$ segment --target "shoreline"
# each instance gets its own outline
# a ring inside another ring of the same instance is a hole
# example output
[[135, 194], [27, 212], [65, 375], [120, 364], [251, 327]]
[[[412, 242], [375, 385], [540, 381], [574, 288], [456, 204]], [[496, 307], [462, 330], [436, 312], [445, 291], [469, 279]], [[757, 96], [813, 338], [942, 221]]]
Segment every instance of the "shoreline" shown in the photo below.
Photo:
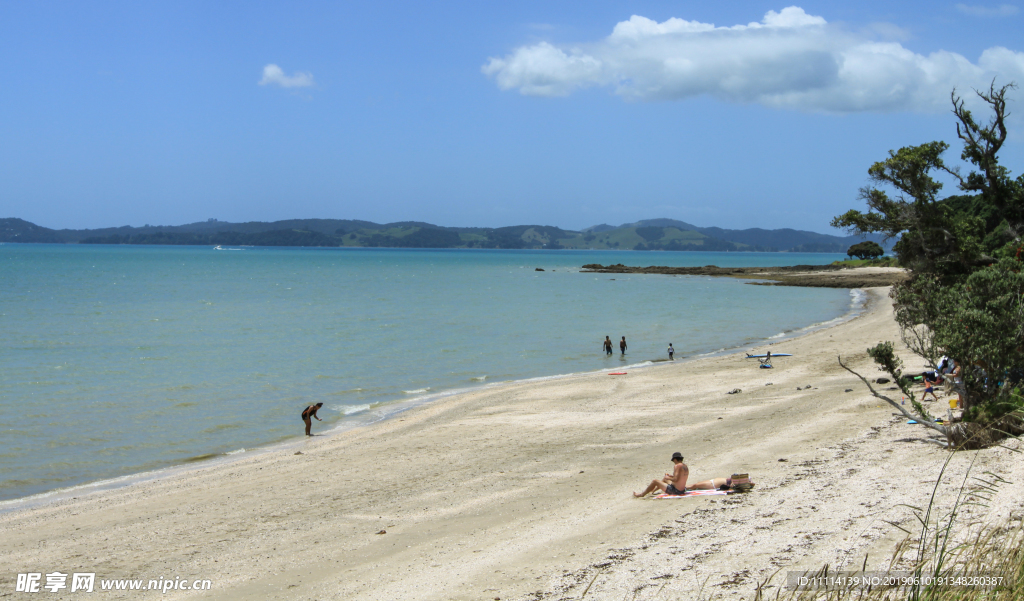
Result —
[[[96, 572], [98, 578], [204, 578], [213, 580], [215, 598], [488, 599], [578, 598], [589, 584], [587, 599], [689, 599], [700, 589], [719, 598], [749, 598], [757, 583], [778, 570], [816, 568], [825, 562], [859, 564], [868, 552], [872, 568], [886, 561], [897, 531], [885, 522], [907, 525], [914, 519], [899, 503], [917, 503], [929, 493], [945, 453], [925, 429], [896, 418], [835, 362], [837, 354], [863, 375], [875, 374], [864, 349], [880, 340], [897, 338], [886, 289], [873, 289], [866, 310], [857, 318], [786, 341], [784, 350], [793, 354], [766, 371], [738, 354], [665, 364], [612, 378], [600, 373], [473, 391], [422, 405], [397, 417], [335, 436], [303, 441], [300, 453], [272, 452], [167, 478], [0, 515], [1, 557], [11, 572], [0, 574], [0, 596], [12, 591], [19, 572]], [[630, 494], [669, 468], [671, 452], [683, 451], [695, 481], [747, 471], [757, 486], [748, 494], [671, 500], [634, 500]], [[999, 448], [956, 456], [946, 478], [957, 484], [970, 461], [1013, 482], [1024, 469], [1008, 450]], [[1024, 507], [1024, 489], [1006, 486], [988, 509], [971, 506], [971, 521], [999, 517]], [[945, 503], [956, 487], [942, 485], [938, 500]], [[160, 598], [192, 598], [192, 593], [173, 591]], [[111, 593], [114, 598], [139, 597], [134, 593]]]
[[905, 269], [893, 267], [848, 267], [833, 264], [766, 267], [720, 267], [713, 265], [698, 267], [677, 267], [659, 266], [637, 267], [620, 264], [612, 265], [588, 264], [581, 267], [581, 273], [628, 274], [695, 275], [755, 280], [767, 280], [747, 282], [754, 285], [841, 288], [852, 289], [891, 286], [903, 281], [908, 277]]
[[[502, 386], [513, 386], [603, 373], [609, 370], [644, 369], [665, 364], [679, 364], [739, 353], [743, 350], [783, 342], [827, 328], [831, 328], [854, 319], [867, 310], [868, 296], [858, 296], [859, 289], [852, 289], [850, 303], [845, 313], [826, 322], [814, 323], [758, 341], [754, 344], [744, 344], [689, 356], [680, 356], [673, 363], [666, 359], [644, 359], [637, 363], [588, 371], [528, 377], [520, 379], [481, 383], [471, 387], [459, 387], [409, 398], [380, 401], [379, 405], [388, 410], [372, 419], [363, 411], [343, 415], [341, 419], [328, 429], [316, 435], [330, 438], [341, 435], [353, 429], [367, 427], [392, 419], [409, 410], [450, 397]], [[292, 439], [261, 443], [237, 450], [209, 455], [203, 455], [159, 468], [54, 489], [22, 497], [0, 500], [0, 515], [25, 508], [30, 508], [70, 498], [74, 495], [90, 495], [132, 486], [139, 483], [173, 477], [192, 470], [201, 470], [269, 452], [286, 451], [305, 442], [305, 436]]]

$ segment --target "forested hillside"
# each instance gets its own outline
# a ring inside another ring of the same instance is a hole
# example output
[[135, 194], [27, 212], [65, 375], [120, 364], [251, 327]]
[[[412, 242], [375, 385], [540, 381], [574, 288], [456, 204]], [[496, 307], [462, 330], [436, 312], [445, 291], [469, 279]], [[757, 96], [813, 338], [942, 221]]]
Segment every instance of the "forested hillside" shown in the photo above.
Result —
[[554, 226], [524, 225], [495, 228], [445, 227], [422, 222], [399, 222], [383, 224], [357, 220], [314, 219], [235, 223], [212, 220], [177, 226], [127, 226], [86, 230], [53, 230], [19, 219], [0, 219], [0, 242], [111, 244], [341, 247], [541, 249], [600, 249], [690, 251], [764, 251], [843, 252], [863, 238], [841, 237], [796, 230], [731, 230], [719, 228], [701, 228], [684, 222], [667, 219], [648, 220], [620, 226], [600, 225], [581, 231], [565, 230]]

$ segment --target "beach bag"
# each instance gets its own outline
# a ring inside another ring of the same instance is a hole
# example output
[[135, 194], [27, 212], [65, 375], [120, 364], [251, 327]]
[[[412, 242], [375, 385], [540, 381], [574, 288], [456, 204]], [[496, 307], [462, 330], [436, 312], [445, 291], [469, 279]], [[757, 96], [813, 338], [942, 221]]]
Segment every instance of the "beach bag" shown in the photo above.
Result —
[[749, 479], [749, 474], [745, 473], [741, 474], [733, 474], [729, 480], [730, 489], [739, 492], [747, 492], [754, 487], [754, 483]]

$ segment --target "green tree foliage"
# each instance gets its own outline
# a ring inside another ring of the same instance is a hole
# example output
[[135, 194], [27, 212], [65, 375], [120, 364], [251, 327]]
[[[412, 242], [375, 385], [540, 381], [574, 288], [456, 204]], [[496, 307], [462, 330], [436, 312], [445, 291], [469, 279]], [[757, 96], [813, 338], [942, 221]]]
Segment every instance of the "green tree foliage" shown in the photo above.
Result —
[[56, 231], [16, 218], [1, 218], [0, 223], [0, 242], [31, 243], [60, 243], [64, 241]]
[[[787, 252], [812, 253], [839, 253], [843, 252], [843, 244], [835, 243], [812, 243], [814, 242], [802, 244], [791, 248]], [[770, 248], [769, 251], [776, 251], [779, 249]]]
[[904, 394], [911, 399], [912, 406], [919, 416], [923, 417], [930, 422], [931, 417], [924, 407], [918, 401], [910, 388], [911, 380], [903, 375], [903, 362], [895, 353], [892, 342], [879, 343], [874, 347], [867, 349], [868, 353], [882, 369], [893, 376], [897, 385]]
[[390, 236], [379, 234], [374, 234], [366, 241], [365, 245], [371, 247], [420, 248], [448, 248], [457, 247], [463, 243], [458, 233], [437, 228], [420, 228], [404, 236]]
[[250, 233], [230, 232], [218, 232], [210, 234], [192, 233], [160, 232], [145, 234], [97, 236], [83, 239], [82, 244], [125, 244], [148, 245], [173, 245], [284, 246], [307, 247], [335, 247], [340, 245], [340, 239], [322, 233], [300, 230], [276, 230], [272, 231]]
[[884, 249], [877, 243], [870, 241], [866, 241], [851, 246], [846, 253], [849, 257], [855, 257], [859, 259], [875, 259], [881, 257], [884, 253]]
[[664, 228], [655, 226], [647, 226], [643, 227], [637, 227], [634, 231], [646, 241], [650, 242], [658, 240], [662, 238], [664, 234]]
[[[652, 242], [647, 244], [639, 243], [634, 247], [634, 250], [654, 250], [677, 251], [724, 251], [728, 252], [741, 250], [736, 244], [710, 237], [705, 237], [698, 243], [691, 242], [687, 241], [673, 240], [663, 243], [659, 242]], [[756, 247], [745, 249], [757, 251], [762, 249]]]
[[[942, 156], [949, 146], [941, 141], [890, 151], [888, 158], [871, 166], [868, 174], [875, 184], [861, 190], [861, 197], [869, 207], [867, 212], [852, 210], [834, 219], [832, 224], [859, 233], [882, 233], [891, 238], [900, 238], [894, 248], [901, 265], [910, 269], [911, 278], [893, 289], [897, 322], [909, 347], [934, 365], [938, 355], [945, 354], [960, 363], [966, 389], [964, 419], [990, 423], [1020, 405], [1019, 387], [1024, 367], [1024, 242], [1024, 176], [1013, 179], [1009, 170], [998, 162], [998, 153], [1006, 138], [1006, 94], [1017, 86], [1010, 84], [997, 88], [993, 82], [988, 91], [976, 92], [993, 114], [988, 123], [980, 124], [955, 91], [951, 96], [958, 137], [962, 144], [961, 159], [971, 167], [965, 176], [959, 166], [948, 166]], [[941, 199], [942, 184], [932, 174], [953, 178], [962, 194]], [[871, 354], [886, 371], [898, 374], [898, 367], [880, 345]]]
[[[1008, 170], [999, 164], [997, 155], [1006, 137], [1006, 92], [1017, 87], [1012, 84], [976, 93], [991, 109], [994, 115], [987, 125], [980, 125], [955, 92], [952, 97], [958, 136], [963, 144], [961, 158], [977, 168], [964, 177], [959, 168], [947, 165], [941, 156], [949, 147], [945, 142], [934, 142], [889, 152], [889, 158], [870, 166], [869, 177], [877, 184], [895, 190], [894, 198], [885, 190], [870, 186], [861, 189], [861, 197], [869, 208], [868, 213], [852, 210], [834, 219], [831, 225], [862, 233], [880, 233], [899, 240], [894, 249], [903, 265], [917, 272], [926, 272], [955, 279], [994, 262], [997, 257], [1016, 253], [1024, 227], [1024, 176], [1012, 179]], [[933, 172], [953, 177], [966, 195], [939, 199], [943, 184], [932, 177]]]

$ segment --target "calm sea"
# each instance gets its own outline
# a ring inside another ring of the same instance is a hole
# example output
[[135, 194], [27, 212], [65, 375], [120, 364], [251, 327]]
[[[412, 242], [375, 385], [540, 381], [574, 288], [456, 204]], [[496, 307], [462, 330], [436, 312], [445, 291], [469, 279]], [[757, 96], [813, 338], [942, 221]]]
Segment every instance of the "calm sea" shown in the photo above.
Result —
[[[0, 501], [300, 438], [304, 429], [298, 413], [309, 403], [324, 402], [315, 431], [383, 418], [414, 399], [510, 380], [614, 368], [665, 358], [667, 344], [673, 343], [679, 358], [744, 346], [842, 316], [851, 310], [851, 293], [845, 290], [751, 286], [728, 278], [583, 274], [578, 268], [592, 262], [637, 265], [776, 265], [831, 262], [843, 256], [810, 254], [580, 251], [524, 251], [252, 248], [164, 247], [6, 244], [0, 252]], [[628, 338], [628, 355], [605, 357], [600, 345], [605, 336]]]

